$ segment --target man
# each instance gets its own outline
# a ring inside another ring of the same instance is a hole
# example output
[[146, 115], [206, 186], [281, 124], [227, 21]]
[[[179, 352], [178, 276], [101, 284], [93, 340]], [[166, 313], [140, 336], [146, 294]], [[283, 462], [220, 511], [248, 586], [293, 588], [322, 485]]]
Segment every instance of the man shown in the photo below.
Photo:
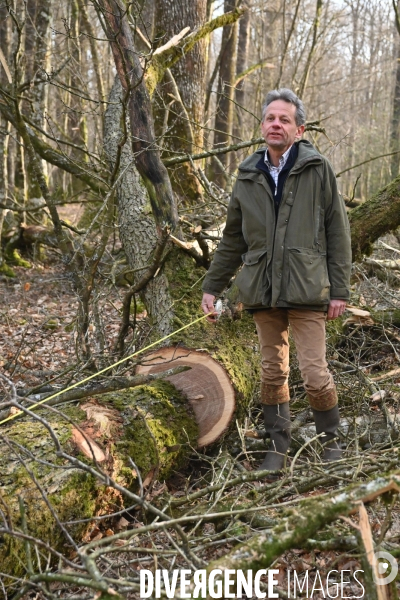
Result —
[[239, 300], [253, 313], [259, 339], [262, 359], [261, 394], [266, 432], [271, 439], [271, 445], [260, 468], [275, 471], [282, 469], [290, 442], [289, 390], [288, 386], [289, 364], [288, 327], [290, 323], [308, 399], [313, 411], [317, 432], [324, 447], [322, 458], [326, 462], [341, 459], [341, 450], [336, 440], [339, 421], [337, 392], [326, 362], [325, 319], [334, 319], [343, 314], [349, 295], [351, 256], [349, 227], [344, 204], [337, 191], [335, 175], [327, 159], [318, 153], [311, 143], [302, 139], [306, 117], [303, 103], [291, 90], [283, 88], [269, 92], [263, 107], [261, 130], [268, 148], [258, 150], [241, 164], [229, 206], [223, 236], [204, 281], [202, 307], [210, 322], [215, 320], [214, 301], [223, 291], [239, 266], [243, 265], [235, 281], [239, 291]]

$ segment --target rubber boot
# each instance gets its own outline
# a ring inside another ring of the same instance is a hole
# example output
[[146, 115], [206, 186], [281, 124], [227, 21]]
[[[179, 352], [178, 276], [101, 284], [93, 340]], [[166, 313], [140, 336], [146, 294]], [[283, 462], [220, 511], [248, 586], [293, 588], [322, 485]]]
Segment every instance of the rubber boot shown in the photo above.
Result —
[[320, 411], [313, 408], [313, 412], [317, 434], [325, 433], [325, 435], [320, 437], [319, 440], [324, 447], [323, 453], [321, 458], [323, 462], [330, 462], [340, 460], [342, 456], [342, 451], [340, 446], [337, 441], [338, 435], [337, 429], [339, 425], [339, 413], [338, 404], [329, 410], [325, 411]]
[[290, 431], [290, 417], [289, 402], [276, 405], [263, 405], [264, 419], [265, 429], [267, 434], [271, 441], [270, 449], [268, 450], [265, 458], [258, 470], [280, 471], [284, 467], [286, 454], [289, 447], [291, 438]]

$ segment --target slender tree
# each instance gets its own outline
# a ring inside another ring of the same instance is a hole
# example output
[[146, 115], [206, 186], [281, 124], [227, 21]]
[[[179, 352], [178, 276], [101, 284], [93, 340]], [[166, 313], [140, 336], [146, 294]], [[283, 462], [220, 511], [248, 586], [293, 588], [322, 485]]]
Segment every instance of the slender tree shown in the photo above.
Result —
[[[216, 111], [214, 141], [214, 145], [216, 148], [230, 143], [232, 138], [233, 126], [234, 106], [233, 102], [235, 93], [236, 65], [237, 47], [238, 23], [223, 27], [220, 52], [218, 58], [218, 64], [219, 68], [217, 93], [216, 100]], [[224, 0], [224, 12], [232, 11], [236, 6], [236, 0]], [[221, 155], [221, 163], [224, 168], [229, 167], [229, 156]], [[221, 185], [224, 181], [223, 174], [216, 171], [217, 175], [217, 180]]]
[[[391, 125], [391, 150], [394, 152], [399, 149], [400, 129], [400, 38], [399, 36], [395, 43], [395, 53], [396, 61], [394, 83], [393, 103]], [[399, 166], [400, 162], [398, 156], [393, 154], [391, 162], [391, 174], [394, 179], [399, 173]], [[400, 17], [399, 12], [400, 4], [395, 1], [397, 0], [392, 0], [395, 14], [395, 21], [397, 33], [400, 37]]]

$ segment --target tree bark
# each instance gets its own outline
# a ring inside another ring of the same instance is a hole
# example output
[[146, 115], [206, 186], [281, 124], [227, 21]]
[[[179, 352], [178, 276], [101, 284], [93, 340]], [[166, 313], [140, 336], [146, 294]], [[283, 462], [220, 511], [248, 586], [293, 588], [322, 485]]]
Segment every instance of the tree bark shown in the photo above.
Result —
[[[130, 138], [130, 118], [127, 117], [125, 125], [128, 137], [127, 142], [122, 146], [120, 160], [120, 169], [123, 174], [117, 187], [119, 234], [130, 266], [135, 272], [134, 281], [138, 281], [152, 261], [152, 257], [157, 245], [158, 235], [156, 224], [151, 212], [148, 192], [136, 166]], [[152, 279], [141, 293], [152, 324], [159, 335], [168, 335], [172, 330], [172, 322], [174, 316], [168, 282], [163, 271], [157, 277]], [[109, 104], [105, 114], [104, 125], [104, 144], [108, 158], [113, 169], [118, 158], [119, 144], [124, 135], [123, 110], [123, 88], [117, 76], [109, 97]]]
[[[238, 44], [236, 67], [236, 78], [244, 72], [248, 65], [248, 57], [250, 38], [250, 11], [248, 8], [243, 15], [239, 23]], [[246, 79], [244, 78], [236, 85], [235, 92], [235, 98], [233, 134], [235, 140], [242, 140], [245, 136], [243, 125], [243, 112], [242, 107], [245, 107], [245, 85]], [[231, 166], [236, 169], [238, 165], [237, 155], [231, 155]]]
[[[206, 67], [207, 53], [207, 41], [204, 37], [170, 70], [179, 92], [180, 99], [167, 109], [172, 97], [177, 97], [169, 81], [165, 79], [163, 84], [159, 86], [160, 98], [162, 106], [158, 106], [156, 126], [160, 134], [165, 121], [170, 128], [167, 135], [165, 148], [173, 153], [184, 151], [190, 154], [201, 151], [203, 147], [203, 135]], [[161, 43], [165, 43], [184, 28], [189, 26], [192, 31], [205, 24], [207, 17], [207, 0], [198, 0], [189, 2], [185, 0], [158, 0], [156, 8], [156, 33], [162, 39]], [[198, 200], [201, 196], [201, 187], [189, 164], [174, 170], [171, 178], [174, 189], [181, 197], [187, 200]], [[186, 127], [181, 126], [186, 120]], [[169, 115], [164, 115], [167, 110]]]
[[135, 163], [148, 192], [154, 218], [159, 231], [176, 227], [178, 219], [176, 204], [166, 169], [160, 159], [160, 155], [155, 140], [154, 127], [149, 96], [144, 79], [144, 73], [134, 46], [130, 27], [125, 14], [125, 9], [119, 4], [119, 0], [100, 0], [104, 16], [106, 33], [110, 40], [117, 72], [124, 90], [128, 94], [131, 131], [132, 135], [132, 148], [135, 154]]
[[400, 226], [400, 175], [398, 177], [365, 202], [360, 206], [350, 211], [349, 216], [351, 229], [353, 260], [357, 261], [361, 259], [364, 254], [370, 255], [372, 251], [372, 245], [378, 238]]
[[[400, 28], [398, 31], [399, 37], [397, 40], [396, 62], [395, 81], [392, 110], [391, 129], [391, 150], [394, 152], [399, 149], [400, 127]], [[399, 173], [399, 159], [398, 155], [393, 155], [391, 161], [391, 174], [393, 178], [397, 177]], [[396, 16], [398, 18], [398, 5], [397, 7]], [[397, 18], [396, 23], [397, 25]]]
[[400, 479], [397, 474], [383, 478], [378, 478], [363, 484], [349, 487], [341, 491], [315, 498], [306, 499], [301, 502], [275, 527], [260, 535], [256, 535], [248, 541], [238, 546], [229, 554], [211, 563], [207, 568], [208, 572], [214, 569], [251, 569], [256, 570], [270, 567], [274, 560], [291, 548], [300, 548], [321, 529], [325, 526], [333, 522], [341, 515], [346, 516], [357, 510], [360, 501], [369, 502], [388, 492], [400, 493]]
[[[30, 87], [29, 98], [29, 103], [23, 103], [23, 112], [30, 115], [33, 123], [39, 127], [45, 130], [45, 118], [44, 120], [47, 86], [43, 75], [50, 72], [49, 63], [49, 45], [51, 41], [49, 37], [52, 9], [52, 0], [31, 0], [27, 5], [27, 18], [24, 30], [24, 45], [25, 67], [23, 75], [25, 82], [29, 82]], [[38, 202], [42, 201], [41, 191], [28, 162], [25, 169], [26, 188], [26, 197], [27, 203], [31, 200]]]
[[[215, 122], [214, 146], [219, 147], [223, 145], [227, 145], [231, 140], [233, 126], [234, 102], [235, 86], [237, 46], [238, 24], [234, 23], [223, 28], [220, 54], [218, 58], [219, 62], [218, 91], [217, 89], [217, 112]], [[224, 11], [228, 12], [234, 9], [236, 4], [236, 0], [225, 0], [224, 5]], [[222, 164], [226, 169], [229, 164], [229, 157], [223, 154], [220, 158]], [[221, 185], [224, 179], [220, 173], [216, 178]]]
[[[90, 522], [83, 522], [97, 514], [103, 514], [123, 507], [123, 498], [109, 486], [99, 485], [94, 477], [64, 458], [57, 460], [57, 448], [51, 436], [55, 436], [64, 452], [76, 456], [96, 469], [100, 468], [114, 479], [131, 490], [139, 491], [139, 475], [147, 487], [155, 479], [164, 480], [174, 470], [185, 463], [197, 438], [197, 427], [185, 398], [170, 383], [159, 381], [153, 384], [103, 395], [84, 404], [79, 408], [66, 408], [63, 413], [40, 412], [41, 422], [29, 415], [2, 427], [0, 435], [2, 450], [0, 454], [0, 524], [0, 556], [1, 572], [16, 577], [24, 577], [26, 570], [26, 546], [23, 541], [11, 535], [4, 535], [5, 529], [28, 534], [34, 540], [39, 540], [55, 551], [63, 552], [65, 545], [71, 546], [59, 523], [64, 523], [64, 528], [78, 544]], [[23, 500], [26, 513], [26, 532], [21, 525], [19, 498]], [[52, 563], [58, 562], [54, 553], [50, 557]]]
[[[175, 80], [188, 115], [192, 122], [193, 140], [182, 140], [181, 124], [178, 139], [173, 145], [175, 150], [178, 145], [191, 153], [200, 151], [203, 147], [203, 135], [205, 88], [207, 50], [207, 41], [203, 37], [190, 52], [186, 53], [178, 63], [171, 68], [171, 72]], [[190, 2], [186, 0], [176, 0], [172, 2], [167, 0], [157, 0], [156, 25], [158, 32], [163, 35], [163, 44], [187, 26], [193, 31], [206, 23], [207, 17], [206, 11], [207, 7], [206, 0], [198, 0]], [[170, 135], [177, 135], [177, 128]]]

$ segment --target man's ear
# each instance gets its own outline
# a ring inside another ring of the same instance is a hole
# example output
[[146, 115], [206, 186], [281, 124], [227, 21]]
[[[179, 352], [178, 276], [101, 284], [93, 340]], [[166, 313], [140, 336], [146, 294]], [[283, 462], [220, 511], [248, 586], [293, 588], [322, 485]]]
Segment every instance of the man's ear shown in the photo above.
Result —
[[305, 130], [305, 125], [302, 125], [298, 126], [296, 134], [296, 139], [297, 139], [301, 138]]

